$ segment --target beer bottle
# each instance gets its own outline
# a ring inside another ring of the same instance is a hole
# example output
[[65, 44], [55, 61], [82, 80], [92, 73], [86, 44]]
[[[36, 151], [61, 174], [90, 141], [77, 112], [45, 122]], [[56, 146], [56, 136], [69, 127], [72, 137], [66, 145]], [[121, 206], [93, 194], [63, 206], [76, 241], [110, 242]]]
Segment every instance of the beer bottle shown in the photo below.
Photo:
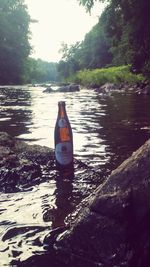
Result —
[[68, 168], [73, 167], [73, 139], [71, 126], [66, 112], [65, 103], [64, 101], [60, 101], [59, 103], [58, 101], [58, 114], [56, 123], [55, 128], [54, 134], [55, 144], [55, 153], [56, 165], [59, 170]]

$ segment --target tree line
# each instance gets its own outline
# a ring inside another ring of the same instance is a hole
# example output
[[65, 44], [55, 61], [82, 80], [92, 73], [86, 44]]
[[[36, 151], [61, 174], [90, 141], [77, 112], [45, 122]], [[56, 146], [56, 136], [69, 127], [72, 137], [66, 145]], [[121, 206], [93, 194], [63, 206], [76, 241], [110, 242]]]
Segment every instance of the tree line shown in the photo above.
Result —
[[[150, 73], [150, 18], [149, 14], [150, 10], [150, 0], [98, 0], [101, 2], [105, 2], [107, 3], [106, 7], [100, 17], [98, 22], [86, 36], [82, 42], [78, 42], [70, 46], [63, 44], [61, 51], [63, 55], [62, 60], [59, 62], [58, 69], [60, 76], [65, 77], [65, 78], [71, 75], [78, 70], [87, 69], [92, 69], [106, 67], [110, 66], [131, 65], [131, 70], [136, 73], [141, 73], [148, 77]], [[78, 0], [81, 5], [85, 6], [86, 10], [90, 12], [96, 0]]]
[[[131, 70], [137, 73], [141, 73], [149, 77], [150, 71], [150, 18], [149, 14], [150, 10], [150, 0], [98, 0], [101, 2], [106, 2], [107, 4], [96, 25], [86, 35], [82, 42], [78, 42], [70, 46], [64, 43], [61, 48], [62, 58], [59, 63], [46, 62], [39, 59], [36, 60], [31, 57], [32, 49], [30, 42], [31, 34], [28, 26], [33, 22], [28, 13], [24, 0], [0, 0], [0, 84], [15, 84], [51, 81], [56, 81], [59, 77], [63, 79], [68, 77], [80, 70], [102, 68], [110, 66], [131, 65]], [[96, 0], [76, 0], [90, 12]]]
[[27, 5], [26, 7], [24, 0], [0, 0], [0, 64], [0, 84], [18, 84], [39, 82], [52, 81], [57, 80], [57, 63], [51, 63], [40, 60], [40, 59], [36, 60], [30, 57], [32, 50], [30, 43], [31, 34], [29, 30], [29, 25], [33, 22], [28, 13]]

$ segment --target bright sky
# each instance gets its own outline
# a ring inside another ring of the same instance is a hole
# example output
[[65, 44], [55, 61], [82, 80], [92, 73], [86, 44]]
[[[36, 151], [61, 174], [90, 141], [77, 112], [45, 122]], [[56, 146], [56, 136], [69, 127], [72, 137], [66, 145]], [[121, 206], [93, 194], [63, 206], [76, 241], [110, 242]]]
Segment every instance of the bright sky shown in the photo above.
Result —
[[33, 46], [34, 50], [32, 57], [36, 58], [40, 58], [44, 60], [52, 62], [58, 62], [61, 58], [61, 54], [58, 52], [61, 47], [62, 42], [69, 44], [73, 44], [84, 39], [85, 34], [91, 30], [94, 25], [98, 22], [98, 17], [101, 13], [103, 8], [103, 4], [98, 3], [95, 5], [91, 14], [86, 13], [85, 8], [81, 6], [79, 6], [79, 2], [76, 0], [25, 0], [26, 5], [27, 3], [29, 13], [32, 19], [38, 20], [38, 23], [31, 23], [30, 29], [32, 33], [31, 45]]

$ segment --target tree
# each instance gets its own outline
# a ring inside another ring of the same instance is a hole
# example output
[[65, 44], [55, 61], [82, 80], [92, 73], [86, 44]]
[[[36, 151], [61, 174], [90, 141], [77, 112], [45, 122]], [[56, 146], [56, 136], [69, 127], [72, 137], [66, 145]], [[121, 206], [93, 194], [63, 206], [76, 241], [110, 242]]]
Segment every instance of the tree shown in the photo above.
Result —
[[141, 71], [148, 76], [150, 75], [150, 23], [150, 14], [149, 16], [150, 8], [150, 1], [146, 0], [142, 0], [134, 1], [132, 0], [132, 7], [131, 12], [132, 10], [130, 17], [127, 17], [128, 21], [131, 25], [131, 27], [130, 42], [133, 48], [134, 53], [133, 54], [133, 58], [132, 62], [133, 66], [137, 71], [137, 72], [141, 72]]
[[[113, 62], [116, 64], [120, 64], [125, 62], [125, 60], [132, 63], [133, 68], [138, 72], [142, 72], [148, 75], [150, 74], [150, 28], [150, 18], [149, 14], [150, 8], [150, 1], [148, 0], [102, 0], [98, 0], [101, 2], [108, 2], [107, 10], [107, 14], [106, 31], [111, 42], [111, 51], [113, 55]], [[85, 6], [86, 10], [90, 11], [96, 1], [97, 0], [78, 0], [80, 4]]]
[[104, 67], [109, 64], [110, 64], [112, 60], [112, 56], [110, 51], [109, 50], [110, 48], [109, 41], [104, 31], [105, 19], [104, 17], [101, 17], [98, 23], [93, 27], [89, 33], [87, 33], [83, 41], [82, 42], [78, 42], [73, 45], [68, 46], [68, 45], [63, 43], [60, 51], [62, 54], [62, 61], [59, 62], [58, 69], [60, 76], [66, 78], [74, 73], [79, 70], [82, 69], [86, 68], [91, 69]]
[[58, 68], [58, 72], [61, 78], [66, 78], [71, 75], [75, 72], [80, 69], [79, 64], [79, 60], [80, 42], [76, 42], [75, 44], [68, 46], [67, 44], [63, 43], [62, 42], [62, 46], [59, 52], [62, 53], [62, 59], [59, 63]]
[[98, 23], [94, 26], [90, 32], [86, 34], [85, 38], [82, 43], [81, 48], [82, 53], [81, 54], [80, 52], [82, 61], [81, 66], [81, 68], [87, 68], [91, 69], [104, 67], [109, 64], [110, 64], [112, 60], [112, 56], [110, 52], [109, 53], [110, 46], [109, 41], [105, 33], [104, 26], [105, 25], [103, 17], [101, 16]]
[[22, 77], [24, 69], [24, 64], [31, 50], [30, 44], [29, 43], [29, 39], [30, 35], [29, 30], [30, 17], [27, 11], [27, 7], [24, 3], [24, 0], [0, 0], [0, 63], [1, 61], [0, 70], [0, 84], [7, 84], [22, 83]]
[[33, 58], [29, 57], [27, 60], [25, 65], [23, 79], [24, 83], [33, 83], [50, 82], [57, 81], [58, 77], [57, 70], [57, 63], [49, 62], [44, 61], [40, 59], [37, 60]]
[[129, 37], [131, 29], [130, 25], [129, 24], [124, 22], [124, 20], [121, 8], [117, 7], [115, 9], [113, 3], [110, 3], [105, 9], [101, 17], [103, 18], [104, 26], [104, 31], [108, 39], [108, 42], [110, 47], [109, 51], [111, 52], [112, 56], [112, 65], [116, 65], [116, 66], [120, 65], [129, 64], [131, 63], [132, 55], [132, 50], [131, 46], [129, 42]]
[[[94, 3], [98, 0], [76, 0], [80, 3], [78, 4], [85, 6], [86, 9], [89, 13], [94, 5]], [[99, 2], [105, 3], [103, 2], [108, 2], [111, 0], [99, 0]]]

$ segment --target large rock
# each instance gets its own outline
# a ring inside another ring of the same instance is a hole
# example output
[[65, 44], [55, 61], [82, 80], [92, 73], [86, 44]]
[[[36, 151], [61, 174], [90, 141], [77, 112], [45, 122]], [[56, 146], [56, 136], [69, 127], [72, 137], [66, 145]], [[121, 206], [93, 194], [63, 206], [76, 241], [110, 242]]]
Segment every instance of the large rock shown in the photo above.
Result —
[[70, 84], [65, 86], [59, 87], [58, 91], [63, 92], [75, 92], [80, 90], [80, 89], [79, 85], [75, 84]]
[[141, 91], [141, 94], [148, 95], [150, 95], [150, 85], [146, 85]]
[[117, 89], [117, 86], [115, 84], [111, 83], [106, 83], [100, 87], [99, 90], [101, 93], [106, 94], [111, 93], [109, 92], [113, 91]]
[[50, 93], [54, 92], [54, 91], [51, 86], [49, 86], [42, 92], [45, 93]]

